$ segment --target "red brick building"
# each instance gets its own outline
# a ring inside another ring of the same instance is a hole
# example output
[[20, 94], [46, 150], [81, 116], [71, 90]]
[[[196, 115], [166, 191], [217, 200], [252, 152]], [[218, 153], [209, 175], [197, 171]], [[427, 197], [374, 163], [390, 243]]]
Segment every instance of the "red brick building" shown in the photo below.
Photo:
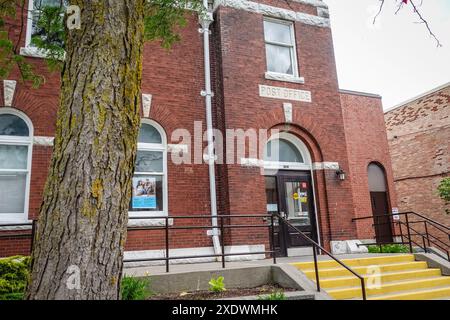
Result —
[[[213, 211], [225, 215], [251, 215], [278, 213], [286, 215], [290, 221], [309, 235], [327, 246], [333, 241], [371, 239], [375, 236], [367, 224], [352, 222], [353, 217], [372, 214], [371, 195], [377, 193], [387, 212], [396, 206], [380, 96], [339, 90], [328, 11], [324, 2], [317, 0], [295, 0], [288, 4], [281, 0], [219, 0], [210, 5], [214, 19], [210, 26], [205, 21], [202, 28], [210, 27], [210, 50], [204, 51], [204, 34], [199, 31], [198, 18], [192, 16], [187, 27], [181, 31], [181, 40], [169, 51], [160, 48], [158, 43], [145, 43], [142, 91], [142, 123], [133, 199], [130, 204], [130, 217], [168, 217], [172, 225], [200, 225], [214, 221], [197, 218], [184, 220], [172, 219], [177, 216], [210, 215]], [[52, 149], [60, 84], [59, 76], [48, 72], [44, 61], [30, 44], [30, 38], [37, 31], [30, 22], [26, 34], [20, 40], [22, 52], [48, 80], [38, 90], [17, 81], [19, 76], [15, 71], [3, 85], [0, 113], [0, 224], [20, 223], [37, 217]], [[170, 234], [171, 255], [206, 255], [214, 252], [212, 231], [204, 230], [172, 230]], [[165, 238], [162, 230], [129, 231], [127, 246], [127, 258], [162, 257]], [[258, 252], [268, 249], [269, 237], [267, 230], [249, 228], [227, 230], [225, 237], [226, 250], [239, 253]], [[212, 97], [212, 124], [224, 137], [224, 145], [216, 146], [217, 157], [228, 161], [217, 161], [211, 172], [203, 154], [208, 141], [203, 138], [208, 122], [208, 97]], [[275, 243], [282, 255], [299, 254], [306, 243], [286, 228], [279, 227]], [[29, 240], [12, 237], [0, 239], [0, 256], [28, 252]], [[130, 225], [151, 227], [163, 224], [165, 219], [130, 219]], [[18, 227], [4, 227], [2, 232], [13, 234]], [[236, 219], [253, 223], [261, 223], [262, 219]], [[211, 72], [211, 93], [208, 89], [207, 71]], [[17, 26], [10, 31], [17, 37], [21, 34]], [[173, 159], [184, 158], [182, 165]], [[256, 144], [251, 141], [255, 134], [258, 138]], [[232, 152], [244, 146], [244, 152]], [[183, 132], [191, 135], [189, 140]]]
[[[450, 225], [450, 215], [445, 212], [450, 208], [438, 195], [437, 188], [443, 179], [450, 176], [450, 82], [431, 91], [409, 100], [387, 111], [385, 116], [394, 176], [395, 187], [398, 198], [398, 204], [401, 211], [412, 211], [423, 214], [432, 219], [446, 225]], [[448, 238], [443, 235], [443, 241], [448, 242]], [[441, 234], [435, 231], [436, 235]]]

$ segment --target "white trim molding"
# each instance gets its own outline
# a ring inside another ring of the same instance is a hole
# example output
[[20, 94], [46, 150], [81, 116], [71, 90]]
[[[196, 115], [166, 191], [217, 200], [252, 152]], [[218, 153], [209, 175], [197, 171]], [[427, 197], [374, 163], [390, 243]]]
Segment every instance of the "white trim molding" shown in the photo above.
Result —
[[[252, 1], [242, 0], [215, 0], [213, 11], [217, 10], [218, 7], [223, 6], [255, 13], [258, 13], [266, 16], [278, 18], [287, 20], [300, 22], [305, 24], [319, 27], [330, 28], [330, 19], [322, 17], [294, 11], [258, 3]], [[314, 1], [314, 3], [318, 3], [322, 1]]]
[[17, 83], [17, 81], [13, 80], [5, 80], [3, 81], [4, 89], [4, 106], [7, 107], [11, 107], [13, 102], [14, 97]]
[[317, 171], [318, 170], [339, 170], [340, 168], [340, 166], [338, 162], [315, 162], [313, 165], [313, 170]]

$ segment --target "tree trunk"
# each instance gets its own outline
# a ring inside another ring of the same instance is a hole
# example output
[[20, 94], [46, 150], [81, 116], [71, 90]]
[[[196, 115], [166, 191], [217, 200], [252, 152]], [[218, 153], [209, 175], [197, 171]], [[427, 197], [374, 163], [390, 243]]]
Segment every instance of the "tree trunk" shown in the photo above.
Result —
[[131, 187], [140, 121], [139, 114], [139, 97], [142, 67], [142, 55], [144, 39], [144, 0], [77, 0], [70, 3], [81, 7], [81, 30], [67, 30], [66, 59], [62, 75], [61, 102], [58, 114], [56, 135], [51, 166], [46, 186], [35, 238], [35, 245], [32, 255], [32, 268], [31, 281], [27, 290], [27, 299], [116, 299], [120, 297], [119, 287], [121, 279]]

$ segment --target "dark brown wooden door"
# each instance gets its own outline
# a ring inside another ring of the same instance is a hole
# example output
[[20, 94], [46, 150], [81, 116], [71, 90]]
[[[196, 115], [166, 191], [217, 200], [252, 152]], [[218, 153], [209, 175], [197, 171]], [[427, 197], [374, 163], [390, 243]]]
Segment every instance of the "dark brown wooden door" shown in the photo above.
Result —
[[390, 217], [385, 215], [389, 215], [388, 197], [386, 192], [371, 192], [371, 196], [372, 208], [374, 217], [376, 237], [377, 243], [393, 243], [392, 227]]

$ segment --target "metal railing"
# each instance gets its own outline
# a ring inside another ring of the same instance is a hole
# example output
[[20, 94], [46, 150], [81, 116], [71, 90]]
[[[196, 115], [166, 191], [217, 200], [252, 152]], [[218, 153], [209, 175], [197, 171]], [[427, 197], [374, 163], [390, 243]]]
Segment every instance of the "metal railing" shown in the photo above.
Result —
[[[211, 225], [189, 225], [183, 226], [171, 225], [170, 220], [176, 220], [197, 219], [211, 221], [211, 215], [175, 216], [151, 217], [130, 217], [129, 220], [159, 220], [164, 221], [164, 225], [160, 226], [136, 227], [129, 227], [127, 231], [146, 230], [164, 230], [165, 250], [165, 257], [146, 258], [134, 259], [125, 259], [124, 262], [129, 263], [144, 262], [165, 261], [166, 272], [170, 272], [170, 261], [175, 260], [197, 259], [204, 258], [220, 258], [222, 264], [222, 268], [226, 268], [226, 258], [236, 256], [263, 255], [271, 255], [274, 263], [277, 264], [276, 251], [274, 245], [275, 232], [274, 227], [274, 216], [265, 214], [267, 215], [218, 215], [219, 226], [215, 227]], [[221, 253], [217, 254], [178, 256], [170, 256], [170, 230], [209, 230], [219, 233], [221, 242]], [[225, 231], [231, 229], [249, 229], [252, 228], [268, 228], [270, 233], [270, 250], [256, 252], [234, 253], [226, 253], [225, 248]], [[226, 224], [224, 220], [235, 219], [235, 220], [244, 219], [256, 219], [265, 219], [270, 220], [270, 223], [254, 224]]]
[[[273, 246], [275, 237], [274, 218], [272, 215], [265, 215], [218, 215], [219, 226], [215, 227], [210, 224], [200, 225], [187, 225], [183, 226], [173, 225], [170, 221], [193, 219], [211, 221], [211, 215], [173, 216], [149, 216], [129, 217], [129, 221], [138, 220], [143, 220], [164, 221], [163, 225], [154, 225], [146, 226], [128, 227], [128, 232], [147, 230], [148, 231], [164, 230], [164, 244], [165, 257], [129, 259], [124, 259], [124, 263], [131, 263], [165, 261], [166, 272], [170, 272], [170, 261], [175, 260], [214, 258], [220, 258], [223, 268], [226, 268], [226, 258], [235, 256], [270, 255], [273, 260], [273, 264], [277, 263], [276, 251]], [[220, 234], [221, 244], [221, 252], [217, 254], [197, 255], [175, 256], [170, 255], [170, 230], [209, 230]], [[226, 254], [225, 245], [225, 231], [231, 229], [251, 229], [253, 228], [268, 228], [270, 235], [270, 250], [254, 252], [234, 253], [230, 252]], [[21, 238], [31, 238], [30, 253], [33, 248], [37, 221], [33, 220], [33, 222], [16, 224], [0, 224], [0, 239]], [[231, 219], [237, 220], [242, 219], [259, 219], [269, 221], [271, 223], [263, 222], [265, 223], [228, 224], [224, 222]], [[9, 230], [9, 228], [31, 227], [31, 233], [27, 230]]]
[[296, 234], [298, 234], [310, 244], [313, 248], [313, 254], [315, 274], [317, 290], [319, 292], [321, 292], [320, 279], [317, 252], [319, 250], [324, 253], [360, 280], [362, 295], [363, 300], [367, 300], [365, 281], [364, 277], [357, 273], [344, 263], [337, 258], [332, 254], [325, 249], [315, 241], [309, 237], [286, 219], [280, 215], [276, 214], [274, 215], [278, 217], [279, 221], [280, 220], [290, 228], [294, 230]]
[[[359, 221], [371, 219], [373, 220], [372, 227], [376, 229], [378, 226], [387, 225], [398, 226], [399, 234], [396, 233], [396, 228], [393, 228], [393, 235], [394, 241], [382, 241], [377, 238], [375, 243], [365, 243], [361, 245], [368, 246], [376, 245], [380, 247], [381, 253], [383, 245], [397, 244], [402, 245], [407, 245], [411, 254], [414, 252], [414, 246], [418, 247], [428, 254], [429, 250], [433, 246], [447, 254], [443, 255], [436, 250], [432, 252], [446, 260], [450, 261], [450, 227], [429, 218], [421, 214], [411, 211], [395, 214], [389, 214], [377, 216], [367, 216], [353, 219], [353, 221]], [[436, 233], [440, 233], [443, 238], [449, 239], [449, 243], [447, 243], [440, 238]], [[389, 222], [380, 223], [378, 219], [389, 219]], [[395, 238], [400, 238], [402, 241], [395, 241]], [[393, 217], [400, 217], [396, 222]], [[422, 224], [423, 230], [418, 230]], [[404, 222], [400, 219], [404, 216]], [[419, 228], [415, 226], [419, 224]], [[436, 231], [433, 235], [432, 231]], [[420, 240], [416, 240], [418, 236]]]
[[[152, 231], [157, 230], [164, 230], [165, 253], [164, 257], [145, 258], [133, 259], [124, 259], [124, 262], [131, 263], [165, 261], [166, 272], [170, 272], [170, 261], [176, 260], [211, 258], [220, 258], [222, 264], [222, 268], [226, 268], [226, 258], [234, 256], [265, 255], [271, 255], [274, 264], [277, 264], [277, 251], [275, 248], [275, 218], [278, 218], [278, 225], [284, 224], [294, 230], [294, 233], [300, 235], [313, 249], [313, 256], [317, 290], [321, 293], [320, 276], [320, 272], [318, 262], [318, 251], [324, 253], [360, 280], [363, 300], [367, 300], [365, 282], [364, 277], [355, 272], [348, 266], [337, 258], [283, 217], [277, 214], [271, 215], [222, 215], [216, 216], [220, 224], [216, 227], [209, 225], [173, 225], [171, 222], [175, 220], [197, 219], [211, 221], [211, 215], [179, 216], [143, 217], [130, 217], [129, 220], [154, 220], [165, 221], [161, 226], [146, 226], [128, 227], [128, 232], [144, 230]], [[221, 253], [204, 255], [176, 256], [170, 256], [170, 230], [210, 230], [220, 233], [221, 245]], [[252, 228], [268, 228], [270, 233], [270, 250], [256, 252], [234, 253], [226, 253], [225, 248], [225, 231], [236, 229], [249, 229]], [[0, 240], [3, 238], [14, 238], [31, 237], [32, 240], [30, 250], [32, 250], [37, 221], [28, 223], [18, 224], [0, 225]], [[265, 222], [260, 224], [227, 224], [224, 220], [255, 219], [265, 219]], [[31, 232], [23, 233], [18, 233], [15, 231], [6, 231], [2, 232], [1, 227], [24, 227], [26, 226], [32, 226]]]

